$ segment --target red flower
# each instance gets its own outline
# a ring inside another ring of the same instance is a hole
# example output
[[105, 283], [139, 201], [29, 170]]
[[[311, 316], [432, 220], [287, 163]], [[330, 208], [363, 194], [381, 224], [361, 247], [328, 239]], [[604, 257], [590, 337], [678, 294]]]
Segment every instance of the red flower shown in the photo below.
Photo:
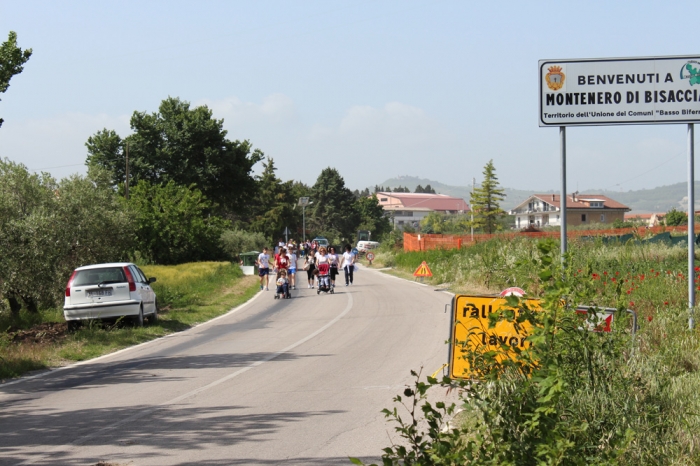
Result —
[[608, 272], [606, 271], [604, 271], [604, 275], [608, 275]]
[[625, 292], [628, 294], [631, 294], [632, 290], [633, 289], [629, 289]]
[[664, 301], [664, 305], [668, 305], [670, 303], [668, 301]]
[[700, 266], [697, 266], [693, 269], [697, 272], [699, 272], [700, 270]]
[[616, 278], [613, 277], [611, 281], [614, 282], [616, 282]]
[[652, 269], [649, 271], [653, 273], [654, 271], [654, 269]]
[[593, 273], [592, 276], [593, 279], [596, 280], [599, 278], [599, 275], [595, 273]]
[[634, 307], [634, 305], [635, 305], [633, 301], [630, 301], [629, 304], [630, 307]]
[[653, 319], [653, 318], [652, 316], [648, 316], [647, 319], [650, 323]]
[[618, 276], [619, 274], [618, 270], [617, 272], [616, 270], [615, 275]]

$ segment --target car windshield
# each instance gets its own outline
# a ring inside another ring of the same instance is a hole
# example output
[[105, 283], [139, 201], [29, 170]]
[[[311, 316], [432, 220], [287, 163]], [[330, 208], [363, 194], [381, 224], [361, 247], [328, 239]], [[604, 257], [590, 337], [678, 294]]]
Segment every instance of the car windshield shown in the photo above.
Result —
[[73, 286], [80, 286], [117, 283], [123, 283], [127, 281], [122, 267], [106, 267], [104, 268], [99, 268], [83, 270], [78, 271], [72, 283]]

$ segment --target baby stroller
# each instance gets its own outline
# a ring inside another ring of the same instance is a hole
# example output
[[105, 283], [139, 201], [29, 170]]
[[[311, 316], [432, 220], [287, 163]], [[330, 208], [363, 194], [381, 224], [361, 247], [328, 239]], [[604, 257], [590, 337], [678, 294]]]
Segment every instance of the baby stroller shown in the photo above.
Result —
[[324, 292], [334, 294], [334, 290], [330, 283], [330, 265], [327, 263], [318, 264], [317, 272], [318, 270], [317, 280], [318, 286], [317, 290], [317, 294]]
[[286, 271], [282, 270], [279, 274], [276, 282], [277, 288], [274, 299], [281, 299], [279, 298], [290, 299], [292, 294], [289, 291], [289, 280], [288, 282]]

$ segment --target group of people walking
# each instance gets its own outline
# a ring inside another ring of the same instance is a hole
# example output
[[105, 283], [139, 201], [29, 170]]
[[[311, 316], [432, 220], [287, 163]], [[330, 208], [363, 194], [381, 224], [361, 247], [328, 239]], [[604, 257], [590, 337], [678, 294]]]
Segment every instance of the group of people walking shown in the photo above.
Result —
[[320, 264], [328, 264], [330, 268], [331, 287], [334, 288], [336, 279], [340, 269], [344, 270], [345, 274], [345, 285], [348, 286], [352, 284], [356, 257], [352, 252], [350, 245], [345, 245], [345, 251], [342, 255], [338, 255], [334, 247], [328, 248], [321, 246], [317, 253], [306, 255], [303, 269], [307, 271], [308, 287], [312, 290], [315, 286], [315, 272], [319, 267]]
[[[277, 275], [275, 282], [277, 286], [276, 298], [290, 298], [289, 290], [296, 290], [296, 278], [298, 261], [297, 252], [293, 242], [286, 245], [280, 244], [276, 247], [274, 257], [270, 257], [268, 247], [263, 248], [263, 252], [259, 254], [256, 263], [259, 269], [260, 285], [260, 290], [269, 291], [269, 280], [271, 264]], [[335, 288], [335, 281], [340, 269], [344, 270], [345, 285], [350, 286], [353, 282], [356, 257], [353, 253], [350, 245], [345, 245], [345, 251], [342, 255], [338, 255], [334, 247], [316, 247], [310, 242], [308, 249], [304, 249], [304, 260], [303, 269], [307, 274], [308, 288], [313, 289], [316, 285], [316, 278], [320, 264], [327, 264], [330, 268], [331, 287]]]

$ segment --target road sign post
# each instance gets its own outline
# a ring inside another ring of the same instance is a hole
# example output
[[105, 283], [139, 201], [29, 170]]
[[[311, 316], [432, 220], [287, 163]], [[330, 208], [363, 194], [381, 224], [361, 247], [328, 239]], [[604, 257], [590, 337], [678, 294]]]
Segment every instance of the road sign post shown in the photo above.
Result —
[[560, 216], [562, 262], [567, 249], [566, 134], [566, 126], [593, 126], [643, 124], [688, 124], [688, 130], [688, 244], [688, 327], [694, 329], [695, 288], [694, 253], [694, 124], [700, 121], [700, 56], [667, 56], [661, 57], [611, 58], [564, 60], [539, 60], [539, 127], [555, 126], [560, 128], [561, 181]]
[[373, 253], [371, 252], [367, 252], [366, 257], [369, 262], [370, 267], [371, 266], [373, 261], [375, 257]]

